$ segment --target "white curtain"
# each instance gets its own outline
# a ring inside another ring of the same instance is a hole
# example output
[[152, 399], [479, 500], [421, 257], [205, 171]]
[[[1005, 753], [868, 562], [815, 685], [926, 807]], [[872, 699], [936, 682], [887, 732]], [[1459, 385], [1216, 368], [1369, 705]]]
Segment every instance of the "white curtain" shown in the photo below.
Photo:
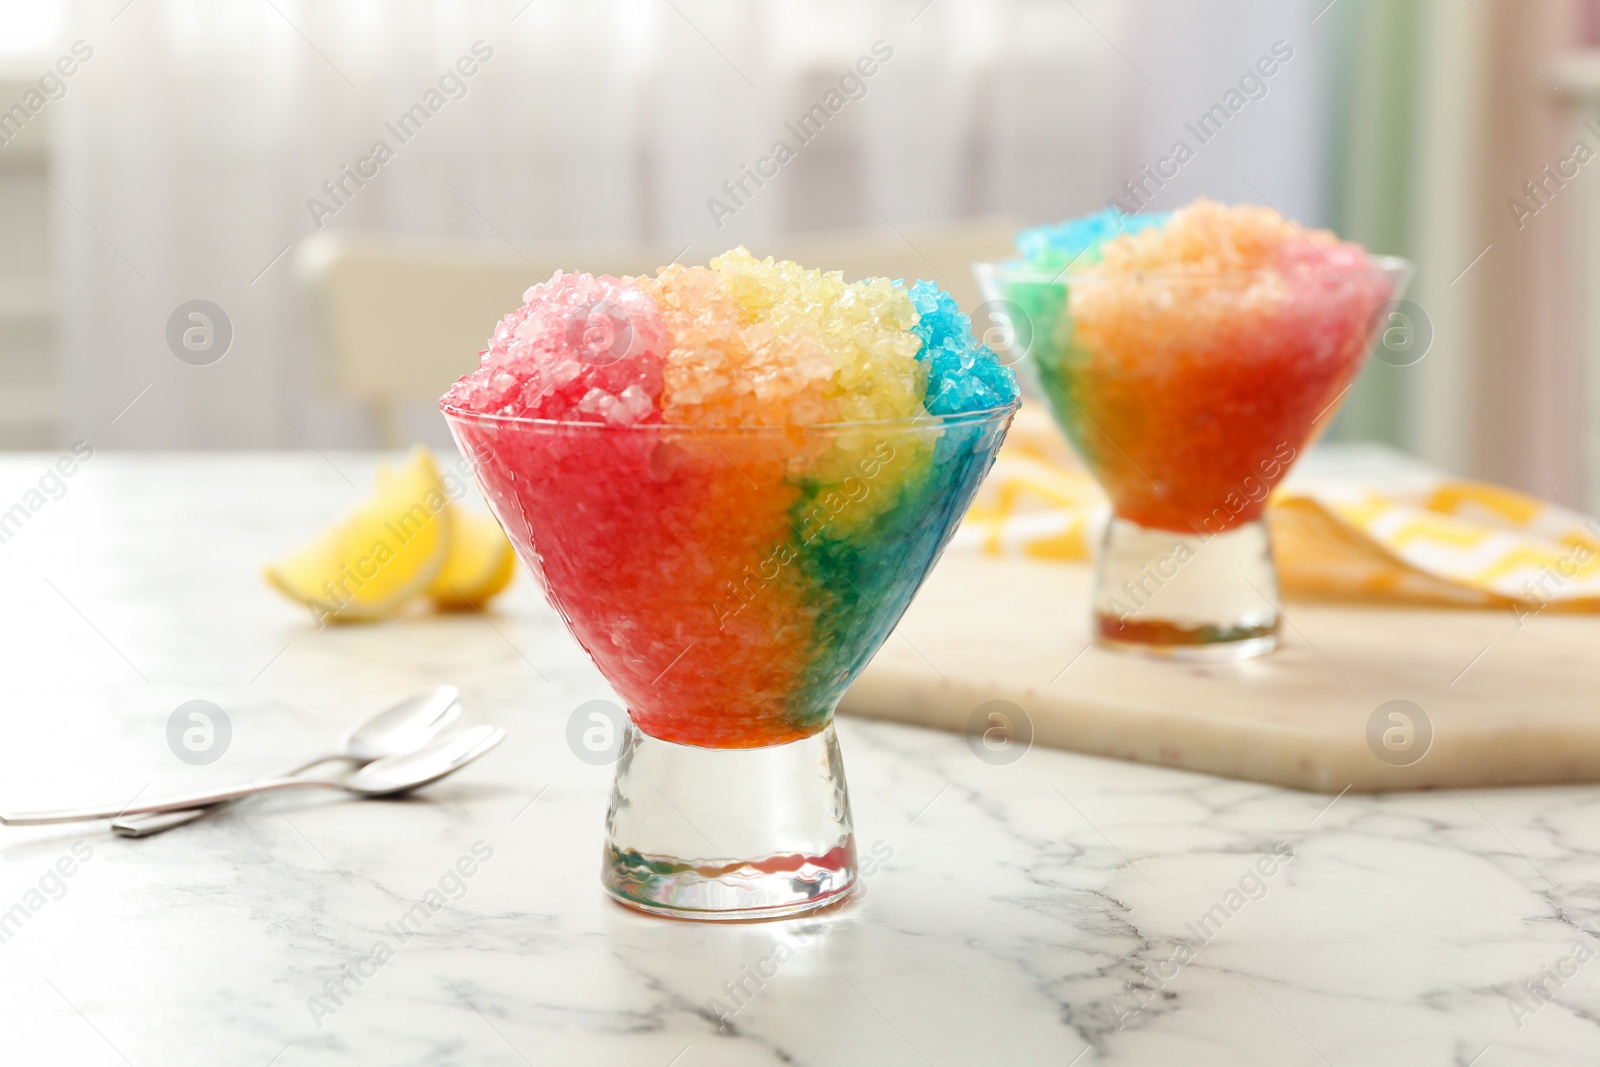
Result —
[[[114, 447], [347, 447], [371, 440], [364, 415], [326, 394], [311, 358], [286, 248], [318, 229], [308, 198], [338, 209], [322, 225], [427, 236], [501, 240], [650, 238], [693, 245], [692, 260], [773, 231], [899, 226], [987, 213], [1050, 220], [1100, 207], [1190, 108], [1221, 93], [1278, 34], [1275, 23], [1308, 24], [1311, 4], [1237, 0], [1201, 5], [1155, 0], [516, 0], [501, 3], [434, 0], [134, 0], [92, 0], [67, 9], [62, 46], [81, 38], [94, 52], [52, 110], [60, 338], [71, 436]], [[1284, 162], [1283, 144], [1301, 145], [1320, 116], [1314, 41], [1304, 42], [1305, 60], [1251, 125], [1204, 161], [1223, 196], [1251, 195], [1231, 174], [1247, 173], [1286, 210], [1320, 220], [1320, 158]], [[855, 99], [719, 229], [706, 202], [757, 160], [856, 63], [891, 48]], [[174, 308], [196, 298], [221, 305], [235, 328], [230, 353], [212, 366], [188, 366], [167, 350], [166, 323]], [[445, 102], [405, 144], [388, 127], [432, 90]], [[377, 172], [336, 204], [322, 190], [347, 167]], [[362, 164], [380, 138], [394, 151], [392, 160]]]

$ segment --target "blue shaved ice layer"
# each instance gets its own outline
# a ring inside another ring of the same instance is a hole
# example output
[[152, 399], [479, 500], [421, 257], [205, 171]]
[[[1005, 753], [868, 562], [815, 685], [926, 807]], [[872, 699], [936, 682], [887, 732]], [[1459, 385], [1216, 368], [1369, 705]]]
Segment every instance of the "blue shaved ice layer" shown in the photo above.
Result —
[[953, 297], [933, 282], [919, 280], [908, 290], [920, 320], [912, 329], [923, 343], [917, 358], [928, 365], [929, 372], [925, 406], [930, 414], [938, 416], [988, 409], [1012, 403], [1019, 396], [1018, 383], [1014, 371], [1000, 363], [994, 352], [972, 336], [970, 318], [960, 311]]
[[1108, 240], [1164, 225], [1171, 213], [1128, 214], [1111, 206], [1101, 211], [1059, 223], [1035, 227], [1021, 231], [1015, 241], [1017, 251], [1031, 263], [1059, 269], [1077, 259], [1086, 265], [1100, 258], [1092, 251]]

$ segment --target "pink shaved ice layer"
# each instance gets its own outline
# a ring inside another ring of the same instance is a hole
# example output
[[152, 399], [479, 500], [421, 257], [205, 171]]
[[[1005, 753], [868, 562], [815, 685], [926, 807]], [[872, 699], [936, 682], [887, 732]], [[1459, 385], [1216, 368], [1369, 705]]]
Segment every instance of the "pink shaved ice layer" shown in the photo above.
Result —
[[477, 413], [550, 420], [602, 422], [620, 425], [658, 422], [668, 332], [652, 298], [633, 283], [611, 277], [559, 272], [526, 291], [523, 305], [503, 318], [480, 357], [480, 367], [454, 384], [445, 399], [450, 406]]

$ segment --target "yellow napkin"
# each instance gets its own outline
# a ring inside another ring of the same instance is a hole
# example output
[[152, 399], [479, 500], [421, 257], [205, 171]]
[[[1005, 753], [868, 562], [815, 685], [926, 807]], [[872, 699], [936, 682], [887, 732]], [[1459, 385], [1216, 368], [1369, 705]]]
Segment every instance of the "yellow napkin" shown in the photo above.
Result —
[[[1267, 510], [1280, 577], [1285, 590], [1316, 595], [1511, 608], [1520, 619], [1541, 609], [1600, 611], [1600, 521], [1500, 486], [1439, 476], [1388, 485], [1367, 484], [1343, 478], [1299, 478], [1276, 489]], [[991, 554], [1069, 561], [1090, 559], [1109, 509], [1106, 497], [1047, 419], [1026, 410], [1021, 413], [956, 538], [953, 546]]]

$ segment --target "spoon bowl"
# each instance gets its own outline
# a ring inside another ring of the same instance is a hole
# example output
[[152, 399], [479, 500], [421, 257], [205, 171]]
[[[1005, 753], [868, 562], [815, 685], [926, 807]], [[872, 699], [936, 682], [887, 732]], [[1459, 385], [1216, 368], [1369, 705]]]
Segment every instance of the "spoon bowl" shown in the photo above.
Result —
[[392, 796], [418, 789], [449, 775], [471, 763], [500, 744], [506, 733], [501, 727], [479, 726], [437, 738], [414, 750], [374, 760], [351, 774], [328, 784], [370, 797]]
[[458, 720], [462, 712], [462, 695], [455, 686], [444, 685], [401, 701], [351, 728], [344, 737], [340, 753], [344, 758], [365, 763], [417, 749], [447, 730]]

